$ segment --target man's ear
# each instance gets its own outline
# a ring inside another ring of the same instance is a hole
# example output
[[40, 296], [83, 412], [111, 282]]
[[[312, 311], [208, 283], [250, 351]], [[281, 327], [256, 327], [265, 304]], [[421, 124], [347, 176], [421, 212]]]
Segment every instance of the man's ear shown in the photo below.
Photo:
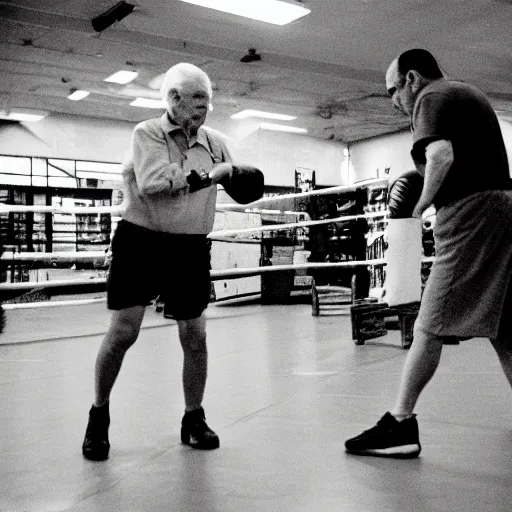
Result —
[[171, 103], [178, 102], [180, 99], [180, 95], [178, 90], [173, 88], [169, 90], [167, 98], [168, 102]]
[[421, 82], [422, 76], [418, 71], [414, 70], [409, 70], [406, 75], [405, 80], [406, 78], [406, 83], [410, 84], [412, 86], [417, 84]]

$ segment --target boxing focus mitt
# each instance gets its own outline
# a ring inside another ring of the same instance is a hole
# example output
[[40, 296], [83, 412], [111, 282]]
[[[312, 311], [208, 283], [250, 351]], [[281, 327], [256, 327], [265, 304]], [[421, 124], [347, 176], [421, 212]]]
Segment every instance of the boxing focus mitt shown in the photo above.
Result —
[[254, 167], [246, 165], [233, 166], [233, 170], [231, 176], [227, 176], [219, 181], [229, 196], [236, 202], [240, 204], [247, 204], [258, 200], [263, 196], [264, 188], [264, 177], [262, 172], [258, 169]]
[[415, 207], [422, 193], [424, 179], [416, 170], [406, 172], [392, 183], [389, 188], [388, 206], [389, 214], [389, 218], [411, 218]]

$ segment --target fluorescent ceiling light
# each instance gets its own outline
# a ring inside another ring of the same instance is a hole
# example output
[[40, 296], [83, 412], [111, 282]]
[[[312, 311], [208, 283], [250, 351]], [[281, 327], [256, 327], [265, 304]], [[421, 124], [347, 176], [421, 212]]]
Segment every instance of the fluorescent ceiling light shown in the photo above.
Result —
[[254, 117], [270, 119], [285, 121], [288, 121], [296, 119], [296, 117], [287, 115], [266, 112], [255, 110], [247, 109], [249, 110], [244, 110], [235, 114], [230, 117], [233, 119], [242, 119], [250, 117]]
[[87, 97], [90, 93], [89, 91], [81, 90], [76, 90], [70, 94], [67, 98], [74, 101], [78, 101]]
[[132, 106], [140, 107], [145, 108], [158, 108], [162, 109], [166, 107], [163, 101], [154, 99], [138, 97], [133, 101], [129, 104]]
[[132, 71], [121, 70], [106, 78], [104, 81], [117, 83], [120, 84], [126, 84], [134, 80], [138, 76], [138, 72]]
[[4, 119], [9, 120], [27, 122], [33, 122], [40, 121], [48, 115], [48, 112], [38, 111], [34, 111], [23, 109], [17, 109], [14, 111], [4, 111], [0, 112], [0, 119]]
[[277, 0], [180, 0], [185, 2], [220, 11], [261, 21], [278, 25], [285, 25], [310, 13], [310, 9], [305, 8], [297, 5]]
[[305, 128], [302, 128], [284, 125], [264, 122], [260, 124], [260, 128], [266, 130], [285, 132], [294, 133], [306, 133], [309, 131]]
[[12, 112], [8, 115], [8, 119], [16, 120], [19, 121], [34, 122], [42, 120], [46, 115], [20, 113]]

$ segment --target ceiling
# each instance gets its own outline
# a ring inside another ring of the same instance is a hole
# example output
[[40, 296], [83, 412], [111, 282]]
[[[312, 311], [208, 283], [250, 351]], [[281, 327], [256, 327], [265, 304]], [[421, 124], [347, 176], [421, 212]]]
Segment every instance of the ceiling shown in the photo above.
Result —
[[[512, 0], [305, 0], [298, 2], [311, 9], [311, 14], [288, 25], [280, 27], [194, 6], [177, 0], [129, 0], [137, 5], [134, 11], [121, 21], [99, 33], [92, 28], [91, 20], [116, 4], [118, 0], [0, 0], [0, 111], [23, 107], [53, 112], [137, 122], [156, 115], [156, 110], [132, 107], [128, 104], [136, 96], [157, 97], [161, 75], [173, 64], [185, 61], [201, 66], [210, 76], [214, 84], [213, 111], [208, 115], [216, 121], [226, 121], [233, 113], [249, 108], [298, 116], [289, 124], [308, 128], [310, 136], [347, 143], [407, 129], [409, 120], [392, 108], [385, 89], [384, 77], [388, 64], [399, 52], [416, 47], [426, 48], [436, 56], [448, 76], [475, 84], [488, 94], [500, 117], [512, 122]], [[140, 73], [135, 81], [125, 86], [103, 82], [105, 77], [120, 69], [136, 70]], [[86, 99], [77, 102], [66, 99], [72, 88], [92, 91]], [[257, 62], [244, 63], [239, 60], [253, 47], [262, 58]]]

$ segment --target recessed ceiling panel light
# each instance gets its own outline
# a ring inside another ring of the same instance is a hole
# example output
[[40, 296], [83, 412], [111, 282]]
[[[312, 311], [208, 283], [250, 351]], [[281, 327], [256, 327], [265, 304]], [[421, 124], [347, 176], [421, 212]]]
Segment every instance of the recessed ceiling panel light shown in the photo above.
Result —
[[13, 120], [30, 122], [34, 122], [42, 120], [45, 116], [44, 115], [32, 114], [21, 113], [11, 112], [8, 117]]
[[260, 124], [260, 128], [266, 130], [285, 132], [294, 133], [306, 133], [309, 131], [305, 128], [301, 128], [292, 126], [290, 126], [264, 122]]
[[250, 117], [264, 118], [284, 121], [288, 121], [296, 119], [296, 117], [292, 116], [274, 113], [265, 112], [257, 110], [247, 109], [249, 110], [244, 110], [235, 114], [230, 117], [233, 119], [242, 119]]
[[225, 12], [236, 15], [278, 25], [285, 25], [310, 13], [310, 10], [301, 6], [277, 0], [180, 0], [188, 3]]
[[133, 71], [121, 70], [106, 78], [104, 81], [116, 83], [121, 84], [126, 84], [134, 80], [138, 76], [138, 72]]
[[89, 91], [81, 90], [76, 90], [71, 93], [71, 94], [67, 96], [67, 98], [74, 101], [78, 101], [83, 99], [89, 95], [90, 93]]
[[4, 119], [9, 120], [25, 122], [33, 122], [40, 121], [48, 115], [48, 112], [40, 111], [33, 111], [25, 109], [18, 109], [11, 111], [0, 111], [0, 119]]
[[146, 108], [158, 108], [163, 109], [166, 107], [163, 101], [154, 99], [138, 97], [133, 101], [129, 104], [132, 106]]

